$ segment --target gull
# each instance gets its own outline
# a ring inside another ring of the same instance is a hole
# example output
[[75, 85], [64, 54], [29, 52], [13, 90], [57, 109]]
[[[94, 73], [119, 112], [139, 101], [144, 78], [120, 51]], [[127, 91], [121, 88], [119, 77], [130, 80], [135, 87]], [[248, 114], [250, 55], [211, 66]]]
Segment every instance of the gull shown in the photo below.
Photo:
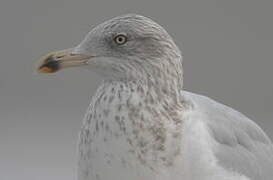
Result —
[[204, 96], [188, 92], [183, 90], [183, 79], [182, 56], [174, 41], [164, 28], [149, 18], [134, 14], [127, 14], [110, 19], [91, 30], [79, 45], [73, 48], [54, 52], [42, 57], [41, 63], [38, 68], [38, 72], [52, 73], [64, 68], [80, 66], [85, 67], [103, 77], [103, 81], [92, 98], [84, 118], [79, 136], [77, 174], [79, 180], [220, 180], [273, 180], [273, 146], [271, 140], [258, 125], [241, 113], [233, 109]]

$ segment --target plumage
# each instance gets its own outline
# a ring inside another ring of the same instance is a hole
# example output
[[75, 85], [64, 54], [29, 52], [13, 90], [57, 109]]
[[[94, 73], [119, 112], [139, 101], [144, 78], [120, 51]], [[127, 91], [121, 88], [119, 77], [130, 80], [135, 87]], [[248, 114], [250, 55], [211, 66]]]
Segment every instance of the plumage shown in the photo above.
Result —
[[[92, 99], [84, 119], [79, 138], [78, 180], [200, 180], [271, 180], [273, 176], [273, 146], [271, 141], [258, 125], [240, 113], [207, 97], [183, 91], [183, 79], [182, 56], [180, 51], [168, 33], [159, 25], [150, 19], [139, 15], [129, 14], [111, 19], [93, 28], [81, 43], [71, 50], [53, 53], [43, 59], [43, 63], [40, 67], [40, 72], [54, 72], [64, 67], [83, 66], [101, 75], [104, 79]], [[58, 68], [51, 70], [48, 64], [50, 58], [50, 63], [58, 64]], [[117, 41], [119, 35], [123, 38]]]
[[273, 176], [273, 146], [271, 141], [259, 126], [238, 111], [219, 103], [207, 97], [187, 92], [182, 92], [183, 96], [193, 103], [194, 110], [191, 113], [195, 115], [200, 113], [201, 120], [213, 141], [213, 145], [210, 147], [219, 166], [223, 167], [224, 169], [236, 172], [243, 175], [251, 180], [270, 180]]

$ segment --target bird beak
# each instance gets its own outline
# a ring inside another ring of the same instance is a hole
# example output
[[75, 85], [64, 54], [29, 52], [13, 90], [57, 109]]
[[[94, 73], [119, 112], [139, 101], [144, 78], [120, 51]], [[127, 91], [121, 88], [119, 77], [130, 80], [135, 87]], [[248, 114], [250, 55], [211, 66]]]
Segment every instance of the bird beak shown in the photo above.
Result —
[[67, 49], [50, 53], [40, 59], [40, 64], [38, 67], [38, 72], [45, 73], [53, 73], [59, 70], [64, 68], [80, 66], [87, 65], [88, 60], [92, 57], [90, 56], [81, 54], [77, 54], [73, 53], [73, 48], [71, 49]]

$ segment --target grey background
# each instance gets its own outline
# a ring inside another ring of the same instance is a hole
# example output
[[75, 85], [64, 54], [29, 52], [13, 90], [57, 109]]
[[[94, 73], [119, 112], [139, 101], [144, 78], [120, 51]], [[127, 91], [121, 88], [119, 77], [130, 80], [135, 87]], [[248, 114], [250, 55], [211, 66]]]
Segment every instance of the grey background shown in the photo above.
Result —
[[112, 17], [129, 12], [138, 13], [152, 18], [164, 26], [175, 39], [177, 44], [183, 49], [184, 57], [185, 81], [185, 89], [212, 97], [242, 112], [258, 123], [268, 134], [272, 139], [273, 135], [273, 53], [273, 19], [273, 0], [179, 0], [173, 1], [153, 0], [136, 0], [132, 1], [124, 0], [95, 1], [89, 0], [0, 0], [0, 7], [0, 151], [0, 180], [70, 180], [75, 179], [76, 149], [78, 131], [84, 114], [91, 96], [96, 89], [100, 80], [94, 73], [78, 68], [65, 70], [53, 75], [43, 75], [35, 73], [35, 65], [38, 58], [50, 51], [76, 46], [89, 30], [97, 24]]

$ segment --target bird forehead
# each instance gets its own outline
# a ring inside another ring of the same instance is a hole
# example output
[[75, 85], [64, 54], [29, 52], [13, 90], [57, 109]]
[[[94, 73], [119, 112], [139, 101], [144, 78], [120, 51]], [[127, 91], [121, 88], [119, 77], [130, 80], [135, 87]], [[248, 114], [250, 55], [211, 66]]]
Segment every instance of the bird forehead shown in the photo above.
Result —
[[146, 17], [140, 15], [130, 14], [129, 15], [125, 15], [116, 17], [104, 22], [96, 27], [94, 31], [103, 32], [125, 32], [139, 34], [139, 35], [147, 33], [164, 33], [164, 32], [163, 28], [152, 20]]

